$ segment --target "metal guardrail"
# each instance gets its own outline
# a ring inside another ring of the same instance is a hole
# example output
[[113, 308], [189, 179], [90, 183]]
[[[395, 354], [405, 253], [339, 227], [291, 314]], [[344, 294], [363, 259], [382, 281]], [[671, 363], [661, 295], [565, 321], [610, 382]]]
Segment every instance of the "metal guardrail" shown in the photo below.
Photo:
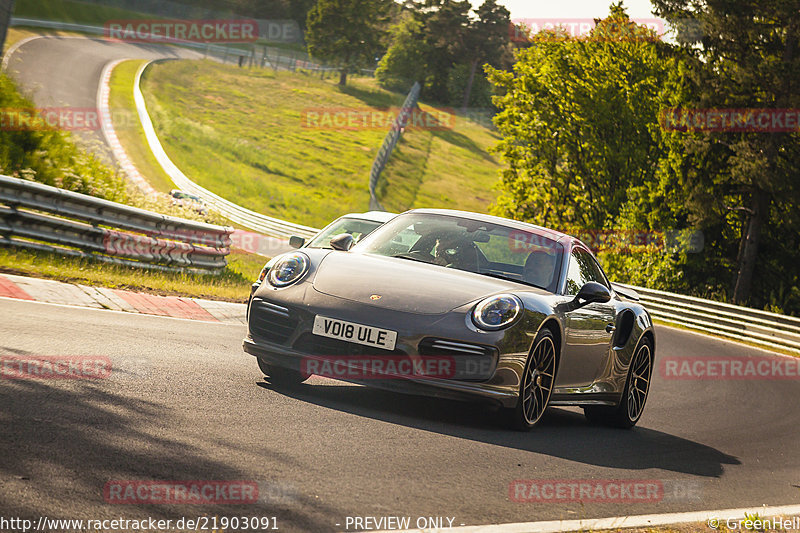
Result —
[[[182, 190], [196, 195], [233, 222], [269, 236], [285, 239], [293, 235], [309, 238], [317, 233], [318, 229], [266, 216], [233, 203], [199, 186], [184, 175], [165, 153], [153, 127], [152, 122], [146, 108], [140, 85], [142, 74], [150, 62], [142, 66], [137, 74], [134, 86], [134, 98], [139, 116], [149, 147], [158, 161], [177, 186]], [[15, 17], [12, 21], [12, 25], [26, 26], [77, 31], [93, 34], [103, 35], [105, 31], [102, 27]], [[182, 45], [201, 49], [214, 54], [223, 60], [229, 55], [250, 56], [251, 51], [190, 42]], [[280, 60], [285, 60], [289, 68], [323, 68], [309, 63], [300, 63], [296, 57], [275, 56]]]
[[375, 210], [386, 211], [378, 200], [376, 194], [376, 189], [378, 180], [396, 145], [402, 135], [404, 130], [413, 111], [417, 106], [421, 87], [419, 82], [415, 82], [407, 96], [402, 107], [385, 138], [372, 165], [369, 180], [370, 204], [370, 210]]
[[748, 342], [766, 348], [776, 348], [800, 354], [800, 318], [793, 317], [735, 305], [645, 288], [629, 286], [639, 293], [642, 303], [655, 319], [726, 337], [731, 339]]
[[[205, 55], [214, 57], [223, 63], [228, 63], [228, 57], [234, 65], [241, 59], [251, 66], [258, 64], [263, 68], [270, 66], [275, 69], [282, 68], [289, 70], [294, 70], [302, 68], [316, 72], [330, 72], [338, 69], [318, 64], [309, 60], [307, 56], [294, 54], [286, 55], [282, 49], [262, 44], [254, 45], [261, 49], [261, 54], [257, 55], [254, 48], [248, 49], [222, 46], [208, 43], [184, 40], [174, 40], [162, 44], [187, 47], [202, 51]], [[64, 22], [18, 17], [11, 17], [10, 26], [21, 26], [71, 31], [101, 36], [106, 36], [106, 31], [105, 27]]]
[[217, 226], [168, 216], [35, 182], [0, 175], [0, 202], [6, 206], [0, 208], [0, 245], [21, 247], [73, 256], [90, 257], [106, 262], [160, 270], [190, 270], [213, 273], [225, 268], [227, 264], [225, 257], [229, 254], [233, 228]]

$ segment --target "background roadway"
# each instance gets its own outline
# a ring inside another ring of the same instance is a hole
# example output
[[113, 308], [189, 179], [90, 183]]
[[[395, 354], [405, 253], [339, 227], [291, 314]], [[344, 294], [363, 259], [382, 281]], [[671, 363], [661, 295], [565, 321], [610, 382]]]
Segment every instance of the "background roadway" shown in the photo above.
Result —
[[[30, 97], [38, 107], [97, 108], [97, 93], [103, 68], [111, 61], [122, 59], [149, 59], [172, 58], [197, 59], [204, 57], [202, 53], [187, 49], [163, 45], [117, 42], [100, 39], [48, 36], [27, 41], [14, 50], [8, 61], [8, 71], [17, 82], [25, 95]], [[112, 158], [101, 129], [89, 131], [75, 131], [77, 136], [88, 143], [92, 150], [108, 159]], [[136, 119], [133, 109], [131, 119]]]

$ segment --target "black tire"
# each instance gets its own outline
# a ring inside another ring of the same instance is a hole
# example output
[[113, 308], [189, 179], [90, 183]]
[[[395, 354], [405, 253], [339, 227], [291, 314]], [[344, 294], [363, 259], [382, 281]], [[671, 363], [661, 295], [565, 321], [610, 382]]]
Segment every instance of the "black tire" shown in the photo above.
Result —
[[261, 359], [257, 357], [258, 366], [264, 375], [268, 377], [270, 382], [277, 385], [297, 385], [307, 380], [309, 376], [305, 376], [299, 371], [288, 369], [275, 365], [268, 364]]
[[652, 343], [648, 337], [644, 337], [637, 346], [629, 369], [625, 387], [619, 404], [615, 406], [588, 406], [584, 408], [584, 413], [589, 422], [625, 429], [629, 429], [635, 426], [643, 412], [649, 392], [649, 387], [652, 376], [653, 362], [653, 356]]
[[508, 424], [511, 428], [520, 431], [529, 431], [539, 422], [549, 403], [554, 384], [558, 358], [555, 337], [549, 329], [543, 328], [536, 337], [531, 352], [528, 357], [520, 384], [519, 395], [516, 407], [507, 410]]

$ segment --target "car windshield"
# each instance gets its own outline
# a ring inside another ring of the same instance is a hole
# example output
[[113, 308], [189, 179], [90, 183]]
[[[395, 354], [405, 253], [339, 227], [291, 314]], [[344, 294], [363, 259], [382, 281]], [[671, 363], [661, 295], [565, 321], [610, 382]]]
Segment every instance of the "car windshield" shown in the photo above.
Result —
[[331, 224], [324, 229], [309, 243], [307, 247], [312, 248], [330, 248], [330, 242], [332, 238], [338, 235], [346, 233], [352, 235], [356, 244], [365, 236], [381, 225], [381, 222], [347, 217], [342, 217]]
[[514, 281], [537, 287], [554, 292], [558, 281], [564, 246], [532, 230], [522, 230], [508, 226], [455, 216], [425, 213], [409, 213], [397, 217], [377, 230], [352, 251], [359, 253], [368, 253], [422, 262], [447, 268], [451, 268]]

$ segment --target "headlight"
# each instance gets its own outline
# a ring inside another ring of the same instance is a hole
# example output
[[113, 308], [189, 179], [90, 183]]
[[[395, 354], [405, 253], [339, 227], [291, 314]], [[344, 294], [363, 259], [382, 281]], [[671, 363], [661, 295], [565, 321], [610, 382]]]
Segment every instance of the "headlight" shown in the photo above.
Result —
[[272, 267], [281, 256], [277, 256], [270, 259], [262, 269], [258, 277], [258, 283], [262, 283], [264, 280], [267, 274]]
[[275, 263], [266, 274], [266, 278], [273, 287], [285, 287], [299, 280], [308, 270], [309, 260], [307, 256], [300, 252], [293, 252], [278, 257]]
[[515, 296], [508, 294], [502, 294], [490, 297], [478, 303], [472, 313], [472, 321], [478, 328], [491, 331], [503, 329], [511, 325], [521, 313], [523, 306], [521, 301]]

